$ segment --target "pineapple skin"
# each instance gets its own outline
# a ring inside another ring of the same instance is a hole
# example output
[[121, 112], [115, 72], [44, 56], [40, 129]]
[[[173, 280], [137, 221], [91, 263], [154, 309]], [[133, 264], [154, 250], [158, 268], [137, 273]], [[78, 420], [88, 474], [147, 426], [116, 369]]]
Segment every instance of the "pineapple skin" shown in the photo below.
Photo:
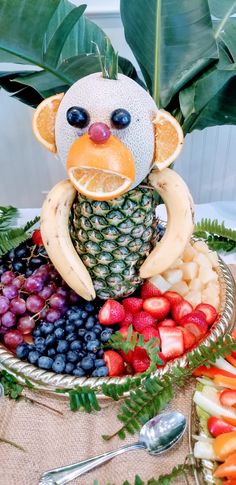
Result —
[[93, 282], [97, 296], [101, 299], [112, 298], [116, 299], [125, 297], [132, 294], [142, 282], [139, 276], [139, 268], [158, 241], [157, 228], [158, 222], [155, 215], [156, 202], [153, 189], [140, 186], [111, 201], [97, 201], [91, 200], [82, 195], [78, 194], [73, 204], [70, 220], [70, 226], [71, 236], [76, 250], [89, 272]]

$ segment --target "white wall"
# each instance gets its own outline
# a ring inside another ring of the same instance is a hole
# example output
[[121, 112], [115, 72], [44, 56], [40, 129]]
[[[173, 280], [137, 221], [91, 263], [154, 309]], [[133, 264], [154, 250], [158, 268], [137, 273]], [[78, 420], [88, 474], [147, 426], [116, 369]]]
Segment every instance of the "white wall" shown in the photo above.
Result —
[[[41, 206], [45, 193], [59, 180], [65, 177], [65, 172], [60, 162], [37, 143], [31, 131], [31, 124], [32, 110], [0, 91], [0, 206], [9, 204], [21, 207], [37, 207]], [[235, 164], [236, 142], [236, 127], [216, 127], [187, 136], [184, 149], [180, 158], [176, 164], [176, 169], [184, 177], [190, 188], [196, 202], [202, 202], [214, 200], [236, 200], [236, 175]], [[102, 1], [98, 0], [87, 0], [89, 17], [102, 27], [111, 38], [115, 47], [121, 54], [135, 62], [131, 52], [125, 41], [121, 22], [118, 12], [119, 0]], [[81, 3], [81, 0], [74, 0], [74, 3]]]

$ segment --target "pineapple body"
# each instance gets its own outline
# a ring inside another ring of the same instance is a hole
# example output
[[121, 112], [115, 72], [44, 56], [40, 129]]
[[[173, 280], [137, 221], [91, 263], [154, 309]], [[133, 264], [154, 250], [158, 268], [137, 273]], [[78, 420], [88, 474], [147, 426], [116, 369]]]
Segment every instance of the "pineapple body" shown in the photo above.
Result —
[[142, 281], [139, 275], [139, 268], [154, 246], [157, 239], [157, 221], [155, 215], [156, 204], [153, 189], [140, 186], [111, 201], [95, 201], [78, 194], [74, 202], [71, 217], [71, 234], [75, 248], [89, 272], [93, 281], [97, 296], [102, 299], [124, 297], [132, 294]]

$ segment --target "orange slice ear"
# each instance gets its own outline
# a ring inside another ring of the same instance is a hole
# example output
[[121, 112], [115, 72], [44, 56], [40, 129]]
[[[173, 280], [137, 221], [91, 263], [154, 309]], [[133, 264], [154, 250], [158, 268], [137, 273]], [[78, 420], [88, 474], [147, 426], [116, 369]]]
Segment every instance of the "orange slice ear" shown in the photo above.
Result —
[[182, 150], [184, 137], [182, 129], [177, 120], [171, 115], [167, 112], [163, 110], [158, 110], [156, 117], [153, 121], [154, 125], [155, 133], [155, 151], [154, 160], [152, 168], [156, 168], [162, 170], [167, 167], [176, 160]]
[[33, 118], [32, 124], [33, 132], [38, 141], [46, 148], [50, 151], [56, 153], [55, 134], [55, 122], [58, 109], [62, 99], [65, 93], [61, 93], [56, 95], [49, 97], [45, 99], [39, 104], [34, 113]]

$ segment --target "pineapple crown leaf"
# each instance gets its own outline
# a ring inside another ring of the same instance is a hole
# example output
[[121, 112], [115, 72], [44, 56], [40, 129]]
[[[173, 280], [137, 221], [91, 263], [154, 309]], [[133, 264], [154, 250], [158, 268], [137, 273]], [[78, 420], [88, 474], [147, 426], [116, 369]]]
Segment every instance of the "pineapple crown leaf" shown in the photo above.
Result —
[[115, 52], [110, 40], [107, 36], [105, 42], [105, 50], [103, 56], [101, 53], [98, 45], [95, 43], [101, 68], [102, 73], [104, 78], [113, 80], [117, 80], [118, 78], [118, 58], [119, 60], [118, 52]]

